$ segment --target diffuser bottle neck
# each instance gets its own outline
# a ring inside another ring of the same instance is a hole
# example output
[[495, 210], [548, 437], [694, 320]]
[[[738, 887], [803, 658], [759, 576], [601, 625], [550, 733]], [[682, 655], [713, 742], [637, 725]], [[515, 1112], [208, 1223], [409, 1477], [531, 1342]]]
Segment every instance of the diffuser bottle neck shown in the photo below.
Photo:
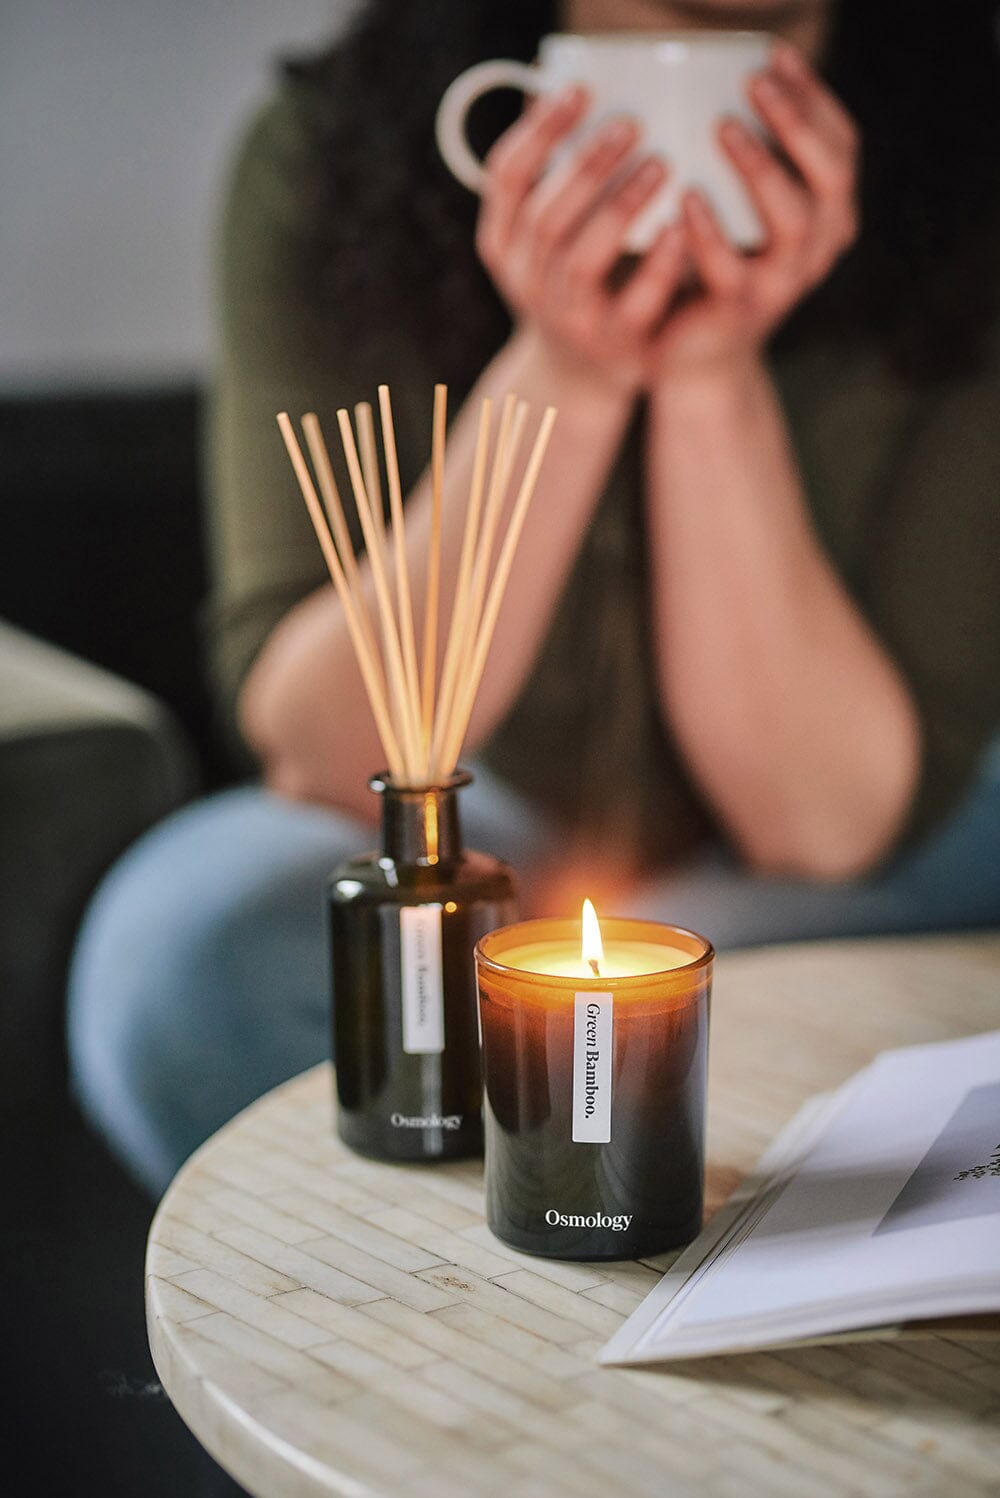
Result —
[[396, 863], [428, 867], [455, 862], [463, 852], [457, 792], [472, 780], [470, 775], [458, 771], [445, 785], [417, 788], [396, 787], [387, 777], [376, 777], [370, 784], [382, 797], [382, 856]]

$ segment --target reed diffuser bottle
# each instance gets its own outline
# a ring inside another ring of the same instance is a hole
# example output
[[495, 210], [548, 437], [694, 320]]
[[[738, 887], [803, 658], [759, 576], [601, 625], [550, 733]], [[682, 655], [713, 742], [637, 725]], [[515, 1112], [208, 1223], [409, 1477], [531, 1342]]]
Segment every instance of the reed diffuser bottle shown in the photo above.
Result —
[[397, 787], [387, 774], [369, 782], [382, 799], [381, 851], [350, 860], [336, 870], [328, 886], [333, 988], [333, 1028], [338, 1098], [338, 1132], [346, 1144], [367, 1155], [390, 1160], [432, 1160], [476, 1155], [482, 1151], [481, 1076], [474, 949], [481, 936], [515, 918], [515, 889], [512, 871], [498, 859], [462, 847], [458, 796], [473, 777], [459, 770], [440, 786], [411, 789]]
[[[325, 439], [315, 413], [302, 421], [319, 493], [287, 412], [278, 414], [278, 424], [340, 602], [389, 769], [369, 783], [382, 797], [382, 851], [350, 861], [334, 872], [329, 890], [339, 1134], [352, 1148], [385, 1160], [430, 1160], [470, 1155], [482, 1149], [481, 1072], [474, 953], [479, 937], [515, 918], [514, 887], [511, 870], [494, 858], [462, 849], [457, 794], [472, 778], [457, 767], [522, 529], [557, 412], [546, 408], [511, 503], [506, 503], [528, 414], [528, 404], [508, 394], [493, 441], [491, 401], [483, 400], [467, 502], [457, 514], [444, 507], [446, 388], [435, 386], [431, 457], [431, 512], [419, 658], [399, 469], [388, 388], [378, 389], [390, 520], [386, 526], [374, 418], [367, 402], [356, 406], [357, 437], [346, 407], [336, 414], [374, 591], [379, 627], [371, 615]], [[460, 558], [453, 576], [443, 580], [441, 537], [447, 525], [461, 525]], [[437, 670], [441, 604], [449, 604], [441, 664]]]

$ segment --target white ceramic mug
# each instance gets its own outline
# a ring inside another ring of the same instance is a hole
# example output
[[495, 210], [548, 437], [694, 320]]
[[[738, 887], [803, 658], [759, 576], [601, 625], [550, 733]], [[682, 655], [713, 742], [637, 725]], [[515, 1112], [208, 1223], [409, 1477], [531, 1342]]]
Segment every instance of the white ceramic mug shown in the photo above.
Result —
[[640, 149], [660, 155], [670, 164], [666, 185], [632, 226], [627, 247], [638, 252], [647, 248], [660, 228], [676, 218], [680, 196], [686, 188], [698, 187], [706, 194], [731, 241], [748, 250], [762, 243], [761, 225], [745, 187], [715, 138], [721, 117], [733, 115], [761, 134], [761, 125], [748, 104], [745, 91], [748, 78], [767, 65], [773, 38], [761, 31], [696, 31], [679, 33], [554, 34], [544, 38], [534, 66], [510, 60], [487, 61], [469, 68], [450, 85], [439, 106], [435, 131], [442, 156], [456, 178], [473, 191], [481, 192], [486, 173], [465, 138], [465, 121], [473, 102], [494, 88], [512, 87], [533, 95], [549, 94], [576, 82], [587, 87], [594, 104], [585, 121], [563, 149], [575, 149], [587, 133], [611, 115], [627, 114], [638, 119], [644, 129]]

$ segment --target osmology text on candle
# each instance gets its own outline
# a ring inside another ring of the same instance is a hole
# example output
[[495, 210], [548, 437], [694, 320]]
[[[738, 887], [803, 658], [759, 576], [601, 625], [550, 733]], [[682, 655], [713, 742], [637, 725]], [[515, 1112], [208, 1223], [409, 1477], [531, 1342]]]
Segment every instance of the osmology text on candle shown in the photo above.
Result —
[[554, 1209], [549, 1209], [545, 1215], [545, 1221], [548, 1226], [557, 1226], [583, 1228], [600, 1228], [621, 1231], [627, 1230], [633, 1219], [633, 1214], [611, 1216], [597, 1213], [588, 1215], [575, 1215], [561, 1213]]

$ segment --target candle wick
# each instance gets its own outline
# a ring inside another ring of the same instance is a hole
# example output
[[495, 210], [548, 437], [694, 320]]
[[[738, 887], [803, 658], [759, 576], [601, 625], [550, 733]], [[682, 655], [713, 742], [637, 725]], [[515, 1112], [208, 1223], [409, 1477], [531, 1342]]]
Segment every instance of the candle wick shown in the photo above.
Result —
[[601, 977], [597, 958], [589, 958], [588, 961], [594, 977], [597, 978]]

